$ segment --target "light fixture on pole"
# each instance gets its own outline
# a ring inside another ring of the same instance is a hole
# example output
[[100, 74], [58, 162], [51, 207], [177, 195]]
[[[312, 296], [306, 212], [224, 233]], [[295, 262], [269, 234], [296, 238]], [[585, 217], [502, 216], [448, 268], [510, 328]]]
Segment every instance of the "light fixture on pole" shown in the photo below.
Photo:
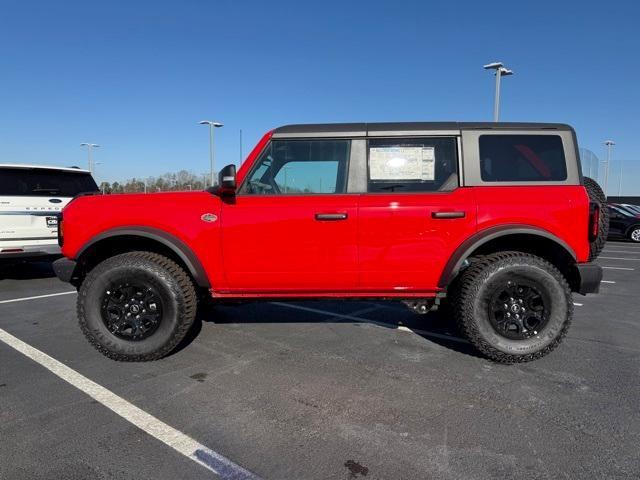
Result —
[[91, 174], [93, 175], [94, 171], [94, 166], [92, 156], [92, 152], [93, 148], [101, 147], [99, 146], [101, 145], [90, 143], [81, 143], [80, 146], [82, 147], [86, 146], [87, 147], [88, 155], [88, 167]]
[[605, 174], [603, 190], [606, 198], [607, 196], [607, 188], [608, 184], [609, 170], [611, 158], [611, 150], [615, 143], [613, 140], [607, 140], [603, 143], [607, 148], [607, 158], [605, 164]]
[[509, 76], [515, 74], [511, 69], [505, 68], [502, 62], [494, 62], [483, 66], [485, 70], [495, 70], [495, 75], [496, 79], [495, 84], [494, 111], [494, 122], [498, 122], [499, 118], [500, 94], [501, 77], [505, 76]]
[[208, 125], [210, 132], [210, 168], [211, 186], [215, 185], [215, 169], [214, 146], [214, 129], [224, 126], [222, 123], [213, 121], [203, 120], [198, 123], [201, 125]]

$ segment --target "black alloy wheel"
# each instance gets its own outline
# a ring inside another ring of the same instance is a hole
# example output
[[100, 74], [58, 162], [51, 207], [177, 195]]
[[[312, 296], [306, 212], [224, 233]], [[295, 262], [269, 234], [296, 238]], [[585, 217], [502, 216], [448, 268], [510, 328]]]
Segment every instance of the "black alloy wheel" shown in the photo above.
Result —
[[543, 295], [533, 283], [518, 278], [518, 280], [509, 280], [503, 285], [496, 288], [489, 305], [489, 320], [497, 333], [512, 340], [524, 340], [534, 336], [545, 327], [548, 320], [548, 313]]
[[112, 334], [123, 339], [133, 341], [140, 341], [152, 335], [158, 328], [161, 322], [163, 313], [161, 296], [151, 284], [141, 281], [113, 284], [106, 288], [103, 297], [101, 311], [103, 322]]

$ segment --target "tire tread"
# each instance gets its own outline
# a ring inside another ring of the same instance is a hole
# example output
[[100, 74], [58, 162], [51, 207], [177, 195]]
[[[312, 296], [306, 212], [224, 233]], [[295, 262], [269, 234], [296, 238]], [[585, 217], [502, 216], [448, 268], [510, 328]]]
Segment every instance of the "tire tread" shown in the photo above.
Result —
[[607, 199], [603, 191], [597, 182], [589, 177], [584, 177], [583, 182], [588, 194], [590, 201], [598, 203], [600, 207], [600, 214], [598, 236], [593, 242], [590, 242], [590, 250], [589, 261], [594, 261], [602, 251], [607, 240], [609, 229], [609, 211], [607, 207]]
[[[172, 351], [186, 335], [191, 327], [195, 318], [197, 309], [197, 294], [193, 283], [190, 277], [182, 267], [172, 260], [160, 254], [144, 251], [134, 251], [110, 257], [94, 268], [86, 277], [80, 288], [77, 303], [77, 314], [81, 330], [91, 345], [103, 355], [117, 361], [139, 362], [154, 361], [162, 358]], [[163, 269], [176, 283], [185, 301], [180, 307], [178, 314], [178, 325], [168, 342], [161, 348], [153, 352], [145, 354], [125, 354], [113, 352], [99, 342], [91, 332], [86, 322], [86, 315], [84, 301], [87, 292], [102, 271], [122, 265], [130, 266], [151, 263]]]
[[[463, 271], [454, 289], [453, 313], [459, 330], [473, 346], [488, 358], [498, 363], [508, 364], [529, 362], [545, 356], [557, 347], [562, 341], [566, 335], [570, 326], [573, 314], [573, 302], [569, 285], [566, 279], [557, 268], [544, 259], [531, 254], [514, 251], [506, 251], [475, 258], [467, 269]], [[503, 352], [495, 348], [483, 339], [478, 329], [474, 316], [473, 300], [478, 294], [482, 283], [481, 278], [488, 267], [495, 262], [503, 262], [507, 264], [521, 264], [525, 262], [544, 269], [554, 276], [561, 286], [567, 299], [567, 317], [560, 332], [549, 345], [538, 351], [523, 355], [514, 355]]]

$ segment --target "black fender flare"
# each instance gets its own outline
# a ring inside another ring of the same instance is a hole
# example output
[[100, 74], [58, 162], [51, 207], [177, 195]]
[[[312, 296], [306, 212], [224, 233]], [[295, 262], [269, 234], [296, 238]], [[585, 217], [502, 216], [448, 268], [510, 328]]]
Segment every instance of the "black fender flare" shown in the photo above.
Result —
[[125, 236], [130, 236], [141, 237], [156, 241], [167, 247], [177, 255], [183, 262], [199, 287], [210, 288], [211, 286], [205, 270], [197, 256], [184, 241], [171, 234], [159, 229], [148, 227], [119, 227], [107, 230], [97, 235], [83, 245], [76, 255], [76, 259], [80, 258], [96, 244], [106, 239]]
[[491, 227], [481, 231], [477, 232], [462, 243], [454, 252], [448, 261], [443, 270], [438, 283], [439, 288], [446, 288], [459, 272], [464, 262], [470, 255], [475, 250], [484, 244], [497, 238], [515, 234], [520, 234], [535, 235], [552, 241], [562, 248], [575, 260], [577, 259], [575, 252], [567, 243], [555, 235], [541, 228], [528, 225], [510, 224]]

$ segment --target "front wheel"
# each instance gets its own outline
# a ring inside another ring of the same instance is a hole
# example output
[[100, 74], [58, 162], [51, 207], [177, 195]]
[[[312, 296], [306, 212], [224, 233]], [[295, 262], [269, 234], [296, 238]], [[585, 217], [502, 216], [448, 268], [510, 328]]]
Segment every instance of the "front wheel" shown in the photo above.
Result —
[[161, 358], [173, 350], [184, 337], [194, 322], [197, 305], [196, 291], [189, 276], [178, 264], [159, 254], [148, 252], [129, 252], [112, 257], [104, 261], [91, 270], [80, 287], [77, 306], [80, 327], [91, 344], [104, 355], [112, 359], [122, 361], [149, 361]]
[[552, 265], [541, 257], [519, 252], [502, 252], [479, 258], [462, 273], [454, 293], [454, 314], [461, 332], [483, 354], [493, 360], [502, 363], [528, 362], [546, 355], [559, 345], [567, 332], [572, 318], [573, 304], [570, 289], [564, 276]]
[[638, 243], [640, 243], [640, 226], [634, 226], [629, 233], [629, 237], [631, 241]]

